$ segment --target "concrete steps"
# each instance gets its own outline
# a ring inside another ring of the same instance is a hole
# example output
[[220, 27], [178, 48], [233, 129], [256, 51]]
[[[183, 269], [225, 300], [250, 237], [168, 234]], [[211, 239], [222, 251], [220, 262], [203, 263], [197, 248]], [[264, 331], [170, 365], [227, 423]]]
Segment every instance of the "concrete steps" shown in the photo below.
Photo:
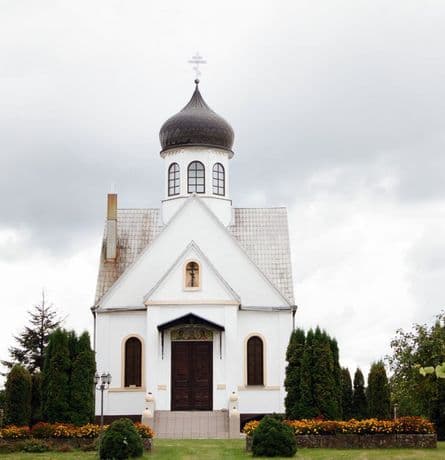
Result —
[[228, 411], [155, 411], [154, 422], [154, 428], [157, 438], [184, 439], [224, 439], [229, 438], [229, 418]]

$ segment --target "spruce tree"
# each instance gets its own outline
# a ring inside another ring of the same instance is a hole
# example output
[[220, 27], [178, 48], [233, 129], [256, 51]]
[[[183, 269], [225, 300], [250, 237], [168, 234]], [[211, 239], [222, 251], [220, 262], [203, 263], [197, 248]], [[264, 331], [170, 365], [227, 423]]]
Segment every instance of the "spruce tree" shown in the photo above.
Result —
[[301, 378], [301, 366], [305, 342], [305, 332], [301, 329], [297, 329], [292, 332], [287, 350], [286, 357], [288, 364], [286, 368], [285, 388], [287, 392], [285, 400], [286, 416], [290, 419], [298, 419], [299, 415], [297, 411], [298, 409], [298, 403], [301, 398], [300, 382]]
[[5, 386], [5, 401], [6, 423], [19, 426], [29, 425], [31, 417], [31, 393], [32, 389], [31, 376], [28, 370], [21, 365], [14, 365], [8, 375]]
[[70, 390], [71, 390], [70, 400], [71, 410], [71, 422], [77, 425], [81, 425], [91, 422], [94, 416], [94, 389], [93, 385], [95, 370], [96, 370], [94, 353], [91, 348], [89, 334], [85, 331], [77, 341], [72, 366]]
[[58, 317], [53, 305], [47, 303], [45, 297], [44, 293], [42, 293], [42, 299], [40, 304], [36, 305], [28, 312], [29, 318], [29, 323], [20, 335], [14, 338], [18, 342], [18, 346], [9, 348], [9, 353], [11, 357], [11, 361], [1, 361], [2, 365], [10, 369], [16, 363], [21, 364], [27, 368], [31, 373], [43, 370], [44, 354], [50, 334], [60, 325], [61, 321]]
[[70, 409], [69, 398], [70, 392], [69, 388], [71, 363], [70, 364], [69, 341], [67, 331], [60, 329], [56, 329], [50, 336], [46, 352], [45, 361], [42, 377], [42, 410], [44, 419], [49, 422], [66, 422], [70, 420]]
[[312, 329], [308, 331], [305, 342], [301, 364], [300, 385], [300, 399], [297, 403], [295, 411], [298, 419], [312, 418], [318, 415], [318, 410], [314, 404], [313, 391], [313, 381], [312, 377], [313, 365], [313, 347], [314, 333]]
[[358, 367], [354, 376], [354, 388], [353, 395], [352, 414], [354, 418], [359, 420], [368, 418], [368, 408], [363, 375], [360, 369]]
[[352, 382], [349, 370], [346, 368], [341, 369], [341, 376], [342, 398], [342, 410], [343, 420], [348, 420], [352, 418], [352, 411], [353, 397]]
[[369, 411], [368, 415], [373, 418], [384, 419], [388, 419], [390, 416], [390, 390], [386, 373], [385, 367], [382, 361], [371, 364], [370, 371], [368, 377], [368, 385], [367, 389], [368, 407]]

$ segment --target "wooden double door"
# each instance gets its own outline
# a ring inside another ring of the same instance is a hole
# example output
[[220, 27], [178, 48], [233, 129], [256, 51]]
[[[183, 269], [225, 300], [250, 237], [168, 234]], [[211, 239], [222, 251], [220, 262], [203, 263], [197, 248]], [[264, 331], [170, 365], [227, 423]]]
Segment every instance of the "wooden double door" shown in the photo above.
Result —
[[213, 343], [210, 341], [173, 341], [171, 344], [172, 348], [171, 371], [171, 410], [181, 411], [202, 410], [212, 410], [213, 360]]

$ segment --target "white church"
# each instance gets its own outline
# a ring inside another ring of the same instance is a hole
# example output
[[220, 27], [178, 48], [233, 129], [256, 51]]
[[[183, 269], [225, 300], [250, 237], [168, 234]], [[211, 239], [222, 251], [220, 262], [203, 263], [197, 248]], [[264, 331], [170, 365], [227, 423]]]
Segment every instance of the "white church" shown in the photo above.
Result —
[[[207, 105], [199, 91], [199, 80], [195, 80], [196, 87], [188, 104], [178, 113], [167, 120], [160, 130], [161, 158], [164, 163], [164, 198], [157, 209], [118, 209], [116, 194], [109, 194], [106, 223], [101, 252], [95, 303], [93, 309], [97, 370], [112, 374], [112, 382], [104, 398], [104, 414], [109, 419], [124, 415], [138, 420], [149, 404], [152, 412], [190, 411], [227, 412], [235, 408], [243, 419], [259, 414], [284, 412], [285, 352], [295, 319], [295, 311], [286, 208], [239, 208], [233, 206], [230, 193], [230, 163], [233, 156], [234, 133], [230, 125]], [[100, 415], [100, 400], [98, 395], [95, 414]]]

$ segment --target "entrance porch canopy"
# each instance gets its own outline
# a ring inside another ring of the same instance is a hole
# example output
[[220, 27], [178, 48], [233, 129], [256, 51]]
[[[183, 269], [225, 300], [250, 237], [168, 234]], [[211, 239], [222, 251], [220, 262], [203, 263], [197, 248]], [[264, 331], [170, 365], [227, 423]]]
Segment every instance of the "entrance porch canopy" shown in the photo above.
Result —
[[157, 326], [158, 330], [162, 332], [173, 327], [183, 325], [199, 325], [206, 326], [209, 328], [214, 329], [220, 331], [224, 331], [225, 329], [224, 327], [192, 313], [188, 314]]
[[190, 313], [170, 321], [161, 324], [156, 327], [161, 334], [161, 350], [162, 360], [164, 357], [164, 332], [167, 330], [177, 326], [192, 325], [190, 326], [197, 325], [204, 326], [210, 329], [214, 330], [219, 331], [219, 337], [220, 359], [222, 359], [222, 332], [226, 329], [222, 326], [192, 313]]

